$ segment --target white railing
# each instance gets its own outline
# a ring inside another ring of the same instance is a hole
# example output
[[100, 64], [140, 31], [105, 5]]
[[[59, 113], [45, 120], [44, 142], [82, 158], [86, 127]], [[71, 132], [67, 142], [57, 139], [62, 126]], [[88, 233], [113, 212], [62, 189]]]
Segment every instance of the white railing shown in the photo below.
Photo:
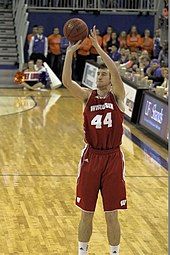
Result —
[[134, 12], [134, 11], [139, 12], [141, 11], [156, 12], [159, 5], [160, 0], [25, 0], [26, 3], [30, 9], [42, 9], [46, 10], [47, 9], [51, 10], [55, 9], [62, 10], [62, 9], [69, 10], [85, 10], [83, 11], [93, 10], [105, 12], [106, 11], [113, 11], [113, 10], [117, 11]]
[[29, 24], [28, 20], [27, 5], [24, 0], [14, 0], [13, 3], [13, 13], [15, 29], [16, 34], [17, 48], [19, 64], [19, 70], [21, 70], [23, 69], [24, 61], [24, 46], [28, 29]]

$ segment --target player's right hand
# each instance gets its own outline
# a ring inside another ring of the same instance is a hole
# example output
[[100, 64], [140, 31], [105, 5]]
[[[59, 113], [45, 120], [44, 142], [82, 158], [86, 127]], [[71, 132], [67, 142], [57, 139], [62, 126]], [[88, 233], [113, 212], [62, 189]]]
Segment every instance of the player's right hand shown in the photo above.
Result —
[[67, 47], [67, 51], [70, 52], [74, 53], [75, 52], [79, 49], [82, 41], [80, 39], [77, 43], [71, 44], [69, 41], [69, 46]]

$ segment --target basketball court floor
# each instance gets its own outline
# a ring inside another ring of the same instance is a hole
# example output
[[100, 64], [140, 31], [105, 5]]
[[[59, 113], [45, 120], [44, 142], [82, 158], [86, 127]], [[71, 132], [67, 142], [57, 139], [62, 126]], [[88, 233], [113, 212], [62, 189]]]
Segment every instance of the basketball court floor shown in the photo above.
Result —
[[[81, 211], [74, 205], [77, 168], [83, 143], [82, 114], [82, 103], [71, 96], [66, 89], [60, 88], [54, 91], [31, 92], [18, 89], [0, 90], [0, 135], [1, 139], [0, 156], [0, 195], [0, 255], [6, 254], [57, 255], [77, 255], [77, 229]], [[159, 145], [125, 120], [124, 126], [125, 132], [123, 138], [122, 149], [125, 155], [126, 165], [126, 174], [128, 205], [128, 210], [120, 212], [119, 216], [122, 230], [121, 248], [120, 255], [167, 255], [167, 238], [168, 192], [167, 150]], [[94, 227], [89, 249], [89, 255], [109, 255], [109, 248], [106, 236], [106, 228], [101, 199], [99, 195], [94, 221]]]

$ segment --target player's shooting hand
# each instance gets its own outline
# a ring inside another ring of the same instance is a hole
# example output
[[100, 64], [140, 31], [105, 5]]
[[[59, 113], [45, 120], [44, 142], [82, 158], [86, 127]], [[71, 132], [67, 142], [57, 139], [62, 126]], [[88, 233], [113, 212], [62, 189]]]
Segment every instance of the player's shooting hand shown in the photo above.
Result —
[[67, 46], [67, 51], [74, 53], [79, 49], [82, 41], [80, 39], [78, 42], [73, 44], [71, 43], [70, 42], [68, 48]]
[[95, 48], [99, 46], [97, 38], [96, 30], [96, 26], [93, 26], [93, 29], [90, 30], [90, 34], [89, 37], [91, 40], [92, 44]]

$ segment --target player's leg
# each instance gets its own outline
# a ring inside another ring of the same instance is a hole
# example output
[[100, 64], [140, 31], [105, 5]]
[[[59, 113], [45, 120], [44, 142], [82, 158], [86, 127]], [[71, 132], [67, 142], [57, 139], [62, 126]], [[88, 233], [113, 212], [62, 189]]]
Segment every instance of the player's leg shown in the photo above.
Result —
[[107, 231], [108, 239], [110, 246], [110, 254], [115, 254], [119, 255], [120, 233], [120, 227], [118, 217], [118, 209], [126, 209], [127, 207], [126, 195], [126, 191], [124, 175], [124, 163], [123, 156], [120, 150], [116, 150], [113, 154], [109, 156], [108, 161], [107, 167], [103, 176], [101, 183], [101, 192], [103, 200], [103, 203], [105, 214], [107, 226]]
[[121, 235], [120, 226], [118, 218], [118, 212], [116, 209], [115, 211], [109, 212], [105, 212], [105, 216], [107, 227], [107, 235], [110, 246], [110, 254], [119, 254], [120, 236]]
[[78, 247], [78, 254], [81, 255], [86, 255], [87, 253], [88, 247], [88, 243], [92, 234], [92, 229], [93, 219], [94, 213], [91, 213], [82, 211], [81, 215], [81, 219], [79, 224], [78, 233], [79, 246]]
[[79, 173], [77, 181], [76, 201], [76, 205], [82, 209], [81, 218], [79, 226], [78, 235], [79, 245], [79, 249], [78, 254], [81, 255], [86, 255], [87, 253], [88, 242], [89, 242], [92, 232], [92, 227], [93, 217], [95, 209], [97, 199], [100, 186], [100, 170], [99, 165], [100, 167], [103, 163], [99, 161], [98, 156], [91, 153], [90, 153], [88, 149], [85, 149], [82, 155], [81, 160], [79, 166]]

